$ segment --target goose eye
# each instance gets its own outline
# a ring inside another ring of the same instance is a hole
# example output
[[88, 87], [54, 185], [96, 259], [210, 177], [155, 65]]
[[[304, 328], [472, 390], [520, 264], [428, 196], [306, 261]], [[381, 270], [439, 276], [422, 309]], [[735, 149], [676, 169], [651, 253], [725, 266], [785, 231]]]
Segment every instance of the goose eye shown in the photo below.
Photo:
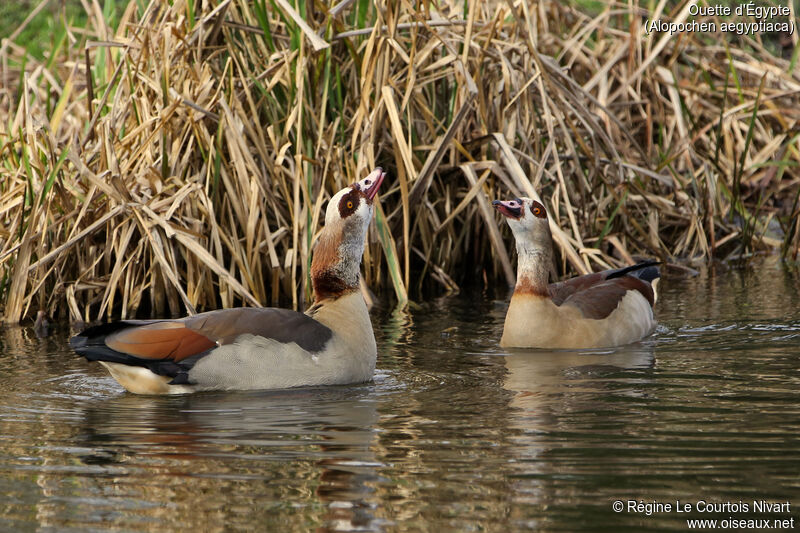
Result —
[[338, 204], [339, 213], [341, 218], [344, 219], [356, 212], [356, 208], [359, 206], [360, 200], [357, 189], [355, 189], [341, 198]]
[[371, 180], [365, 180], [365, 185], [369, 186], [371, 184]]
[[542, 218], [543, 220], [547, 216], [543, 206], [537, 202], [534, 202], [530, 207], [531, 213], [538, 218]]

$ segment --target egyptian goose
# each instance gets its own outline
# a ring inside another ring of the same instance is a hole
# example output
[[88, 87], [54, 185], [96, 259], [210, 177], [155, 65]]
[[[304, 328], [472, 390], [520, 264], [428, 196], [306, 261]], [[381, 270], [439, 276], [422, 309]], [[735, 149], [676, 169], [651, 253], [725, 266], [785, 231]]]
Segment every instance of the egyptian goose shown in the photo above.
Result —
[[373, 375], [377, 352], [375, 338], [365, 302], [359, 288], [359, 274], [366, 233], [372, 217], [372, 203], [386, 174], [378, 167], [364, 179], [340, 191], [332, 197], [326, 209], [325, 224], [315, 248], [311, 268], [314, 303], [305, 313], [276, 308], [237, 308], [213, 311], [173, 320], [126, 320], [89, 328], [70, 339], [70, 347], [91, 361], [99, 361], [122, 386], [131, 392], [142, 394], [179, 394], [202, 390], [276, 389], [303, 386], [343, 384], [369, 381]]
[[518, 269], [516, 285], [507, 313], [500, 345], [504, 347], [527, 347], [573, 349], [611, 347], [638, 341], [651, 333], [656, 325], [653, 308], [656, 297], [655, 287], [659, 277], [657, 262], [643, 262], [633, 266], [580, 276], [561, 282], [548, 284], [548, 276], [553, 259], [552, 239], [546, 209], [540, 202], [527, 198], [518, 198], [510, 201], [494, 201], [493, 206], [505, 216], [515, 238], [518, 255]]

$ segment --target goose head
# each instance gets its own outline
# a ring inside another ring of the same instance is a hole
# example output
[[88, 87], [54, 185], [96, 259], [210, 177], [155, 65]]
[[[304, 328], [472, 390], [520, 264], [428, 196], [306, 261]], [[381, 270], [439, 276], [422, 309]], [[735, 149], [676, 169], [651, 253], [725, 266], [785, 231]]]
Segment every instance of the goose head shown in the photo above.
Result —
[[339, 191], [332, 197], [327, 206], [325, 220], [325, 229], [331, 231], [351, 235], [356, 238], [360, 235], [363, 240], [372, 217], [373, 200], [377, 194], [379, 188], [386, 175], [379, 166], [365, 178]]
[[366, 177], [337, 192], [328, 203], [325, 216], [325, 226], [314, 251], [311, 270], [312, 282], [317, 300], [338, 296], [345, 291], [358, 288], [359, 267], [364, 250], [364, 243], [373, 212], [373, 202], [386, 175], [379, 166]]
[[505, 201], [497, 200], [493, 201], [493, 206], [504, 216], [515, 238], [518, 251], [541, 252], [546, 252], [552, 248], [552, 241], [547, 212], [543, 204], [533, 199], [523, 197]]

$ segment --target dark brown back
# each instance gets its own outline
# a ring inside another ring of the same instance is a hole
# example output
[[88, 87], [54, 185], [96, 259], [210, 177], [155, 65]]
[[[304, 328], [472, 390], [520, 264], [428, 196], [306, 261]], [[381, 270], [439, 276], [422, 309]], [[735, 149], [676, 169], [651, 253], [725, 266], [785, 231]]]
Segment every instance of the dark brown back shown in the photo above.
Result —
[[294, 342], [307, 351], [314, 352], [321, 351], [332, 336], [332, 330], [305, 314], [292, 310], [277, 308], [236, 308], [209, 312], [184, 319], [187, 328], [196, 331], [221, 344], [231, 343], [239, 335], [248, 333], [275, 340], [282, 343]]
[[652, 308], [654, 304], [654, 293], [650, 283], [631, 276], [625, 276], [608, 280], [602, 280], [581, 290], [574, 291], [558, 305], [568, 305], [573, 306], [580, 310], [584, 317], [592, 319], [603, 319], [609, 316], [617, 307], [628, 291], [635, 290], [640, 292], [647, 300]]

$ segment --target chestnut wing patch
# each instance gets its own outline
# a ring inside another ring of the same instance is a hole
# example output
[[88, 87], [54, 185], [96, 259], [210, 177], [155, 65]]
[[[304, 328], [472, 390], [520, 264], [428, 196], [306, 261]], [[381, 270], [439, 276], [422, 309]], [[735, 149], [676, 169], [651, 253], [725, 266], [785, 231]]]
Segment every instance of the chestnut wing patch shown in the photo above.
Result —
[[603, 319], [609, 316], [617, 307], [628, 291], [633, 290], [639, 291], [648, 301], [652, 307], [654, 300], [653, 290], [649, 283], [630, 276], [623, 277], [602, 281], [580, 291], [573, 293], [564, 300], [562, 305], [570, 305], [579, 309], [585, 318], [594, 319]]
[[105, 345], [115, 351], [146, 359], [170, 359], [177, 362], [211, 349], [216, 345], [214, 341], [201, 333], [187, 328], [184, 321], [159, 321], [144, 325], [124, 329], [106, 336]]

